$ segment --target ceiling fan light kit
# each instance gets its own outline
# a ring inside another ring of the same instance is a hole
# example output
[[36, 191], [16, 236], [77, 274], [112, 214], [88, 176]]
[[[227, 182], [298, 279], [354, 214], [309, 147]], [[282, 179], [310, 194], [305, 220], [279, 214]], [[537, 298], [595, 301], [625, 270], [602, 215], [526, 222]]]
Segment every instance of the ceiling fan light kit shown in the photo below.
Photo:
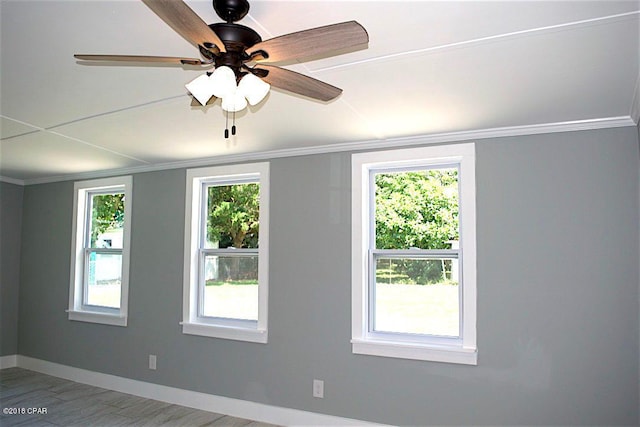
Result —
[[[210, 105], [217, 97], [222, 99], [221, 106], [224, 111], [233, 113], [243, 110], [248, 104], [257, 105], [265, 98], [272, 86], [277, 88], [323, 102], [331, 101], [341, 94], [341, 89], [305, 75], [274, 65], [262, 65], [294, 60], [300, 62], [313, 58], [336, 55], [348, 49], [365, 48], [368, 42], [368, 33], [356, 20], [304, 30], [262, 41], [260, 35], [251, 28], [236, 23], [249, 12], [248, 0], [213, 0], [213, 6], [218, 16], [226, 22], [208, 25], [182, 0], [142, 0], [143, 3], [179, 34], [198, 48], [202, 59], [152, 56], [118, 55], [95, 55], [75, 54], [75, 58], [87, 61], [117, 61], [215, 67], [213, 73], [209, 72], [186, 84], [186, 88], [201, 106]], [[226, 128], [225, 137], [229, 136]]]
[[261, 102], [266, 96], [269, 93], [271, 85], [265, 82], [261, 79], [252, 74], [248, 74], [243, 77], [238, 85], [238, 92], [245, 97], [250, 105], [254, 106]]
[[222, 108], [226, 111], [239, 111], [245, 108], [247, 104], [255, 105], [261, 102], [265, 98], [269, 91], [271, 86], [259, 78], [252, 74], [246, 74], [241, 78], [240, 83], [236, 85], [236, 76], [234, 72], [230, 67], [224, 66], [220, 66], [212, 73], [207, 73], [196, 78], [185, 86], [194, 98], [203, 106], [212, 104], [209, 102], [212, 97], [222, 98]]
[[218, 98], [223, 98], [231, 95], [235, 93], [237, 87], [236, 84], [236, 74], [232, 69], [226, 66], [221, 66], [216, 68], [209, 78], [212, 94]]
[[222, 98], [222, 103], [221, 105], [223, 110], [227, 112], [237, 112], [241, 111], [247, 107], [247, 102], [246, 98], [238, 93], [236, 92], [226, 97]]
[[210, 77], [207, 73], [198, 77], [189, 83], [188, 82], [185, 86], [195, 99], [202, 105], [206, 105], [207, 103], [213, 95], [212, 86], [210, 83]]

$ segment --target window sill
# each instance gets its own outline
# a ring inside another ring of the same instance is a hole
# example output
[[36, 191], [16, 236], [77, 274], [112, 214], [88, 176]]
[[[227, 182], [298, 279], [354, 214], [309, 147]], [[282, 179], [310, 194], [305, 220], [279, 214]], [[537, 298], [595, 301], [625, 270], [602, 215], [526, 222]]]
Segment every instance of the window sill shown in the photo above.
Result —
[[267, 343], [268, 334], [266, 330], [260, 329], [253, 329], [207, 324], [199, 323], [181, 322], [183, 334], [196, 335], [217, 338], [229, 339], [233, 340], [260, 343]]
[[473, 365], [477, 365], [477, 350], [458, 347], [437, 346], [414, 343], [405, 343], [366, 339], [352, 339], [352, 353], [359, 354], [406, 359]]
[[127, 327], [127, 317], [119, 314], [112, 314], [97, 312], [67, 310], [69, 320], [103, 324], [109, 325]]

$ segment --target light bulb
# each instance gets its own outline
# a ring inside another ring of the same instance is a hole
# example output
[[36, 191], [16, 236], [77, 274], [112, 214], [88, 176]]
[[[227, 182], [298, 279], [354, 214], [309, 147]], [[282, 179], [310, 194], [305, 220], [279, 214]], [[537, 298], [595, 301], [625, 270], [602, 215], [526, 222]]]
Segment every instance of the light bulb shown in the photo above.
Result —
[[238, 92], [246, 98], [251, 105], [256, 105], [264, 99], [270, 90], [270, 85], [254, 75], [249, 73], [242, 78], [238, 86]]

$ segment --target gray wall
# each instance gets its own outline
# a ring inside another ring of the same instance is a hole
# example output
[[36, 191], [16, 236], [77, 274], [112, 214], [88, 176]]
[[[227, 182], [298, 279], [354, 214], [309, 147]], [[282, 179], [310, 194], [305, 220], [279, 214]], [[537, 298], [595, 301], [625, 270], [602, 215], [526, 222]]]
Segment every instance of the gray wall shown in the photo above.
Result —
[[0, 356], [15, 355], [18, 351], [18, 309], [20, 274], [20, 249], [23, 193], [23, 186], [0, 182], [0, 326]]
[[[344, 153], [276, 159], [271, 162], [270, 328], [268, 345], [184, 335], [180, 332], [183, 255], [185, 173], [184, 169], [134, 175], [129, 327], [125, 328], [67, 321], [65, 310], [68, 296], [73, 184], [69, 182], [25, 187], [20, 316], [20, 354], [86, 369], [203, 392], [334, 415], [395, 424], [638, 424], [639, 391], [639, 147], [636, 127], [605, 130], [484, 140], [477, 143], [478, 367], [353, 355], [350, 348], [350, 154]], [[325, 380], [325, 399], [311, 398], [312, 378]], [[149, 353], [158, 355], [158, 371], [147, 370]]]

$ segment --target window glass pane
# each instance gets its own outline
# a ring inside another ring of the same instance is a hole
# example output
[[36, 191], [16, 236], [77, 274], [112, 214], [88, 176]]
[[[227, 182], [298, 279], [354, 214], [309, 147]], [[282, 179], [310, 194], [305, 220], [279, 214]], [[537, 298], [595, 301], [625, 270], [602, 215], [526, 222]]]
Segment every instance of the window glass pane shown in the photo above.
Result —
[[122, 254], [110, 254], [90, 252], [89, 259], [86, 299], [86, 304], [89, 305], [114, 308], [120, 308], [121, 286], [122, 260]]
[[411, 171], [375, 173], [375, 243], [377, 249], [408, 249], [412, 248], [429, 249], [447, 249], [456, 248], [455, 244], [459, 239], [458, 212], [458, 168], [443, 168]]
[[259, 233], [259, 183], [254, 183], [213, 186], [206, 187], [207, 197], [207, 206], [204, 242], [204, 248], [257, 248]]
[[258, 255], [236, 256], [228, 256], [206, 255], [204, 269], [205, 282], [202, 309], [202, 316], [250, 320], [258, 320]]
[[90, 206], [91, 220], [89, 234], [90, 248], [123, 248], [124, 210], [125, 202], [124, 193], [116, 193], [114, 194], [92, 194], [90, 197]]
[[374, 330], [380, 332], [422, 334], [459, 337], [459, 320], [458, 259], [377, 258], [375, 262], [375, 273], [376, 277], [374, 295]]

